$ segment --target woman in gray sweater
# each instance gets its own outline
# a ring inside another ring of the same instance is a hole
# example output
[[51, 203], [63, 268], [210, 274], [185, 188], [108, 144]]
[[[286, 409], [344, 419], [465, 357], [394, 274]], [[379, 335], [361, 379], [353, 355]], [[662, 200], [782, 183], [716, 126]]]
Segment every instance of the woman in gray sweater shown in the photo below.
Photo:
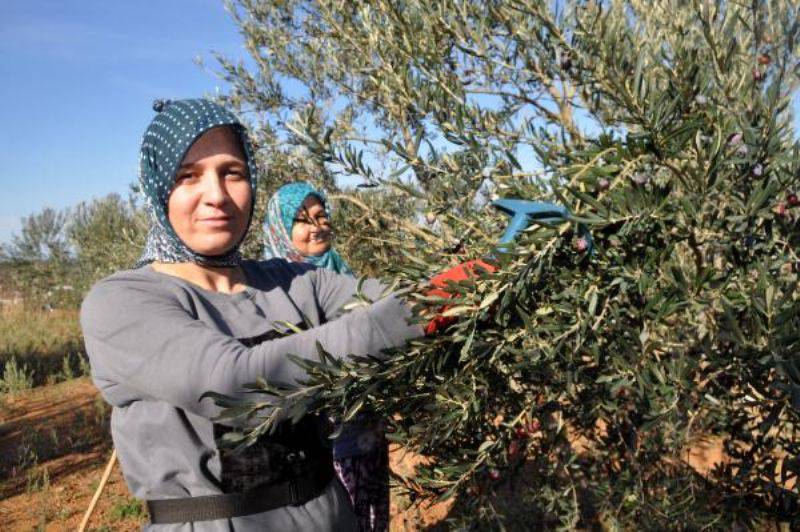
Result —
[[[422, 334], [422, 327], [408, 324], [408, 305], [392, 295], [378, 300], [384, 286], [370, 279], [361, 290], [376, 303], [342, 315], [340, 308], [354, 297], [357, 282], [354, 278], [304, 264], [275, 260], [260, 262], [242, 260], [237, 250], [249, 227], [254, 201], [256, 170], [246, 131], [237, 118], [216, 104], [202, 100], [184, 100], [157, 104], [158, 113], [148, 128], [142, 142], [140, 183], [151, 215], [151, 227], [144, 253], [137, 268], [116, 273], [98, 282], [83, 301], [81, 319], [93, 380], [112, 409], [111, 431], [124, 475], [133, 496], [146, 500], [153, 520], [146, 530], [258, 531], [265, 530], [353, 530], [356, 524], [346, 493], [333, 474], [331, 454], [317, 419], [310, 416], [293, 425], [287, 423], [240, 455], [220, 450], [215, 441], [231, 428], [211, 421], [220, 412], [210, 399], [199, 399], [206, 390], [242, 397], [243, 386], [261, 376], [273, 381], [293, 382], [304, 378], [303, 370], [288, 360], [287, 354], [316, 359], [317, 342], [335, 356], [375, 354]], [[307, 329], [287, 335], [286, 322]]]

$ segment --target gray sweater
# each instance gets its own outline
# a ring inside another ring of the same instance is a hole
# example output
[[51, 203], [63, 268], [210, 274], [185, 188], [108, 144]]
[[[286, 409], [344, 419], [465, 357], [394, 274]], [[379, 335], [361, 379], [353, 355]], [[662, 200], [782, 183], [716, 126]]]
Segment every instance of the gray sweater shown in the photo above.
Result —
[[[420, 326], [408, 324], [409, 308], [393, 295], [340, 316], [342, 305], [352, 300], [358, 280], [331, 271], [279, 260], [242, 263], [249, 287], [236, 295], [213, 292], [148, 267], [119, 272], [97, 283], [82, 302], [81, 321], [94, 382], [113, 409], [111, 423], [112, 436], [128, 486], [136, 498], [157, 499], [210, 495], [226, 491], [225, 461], [214, 441], [218, 426], [209, 419], [220, 412], [210, 399], [198, 400], [205, 391], [213, 391], [241, 397], [243, 385], [263, 376], [269, 380], [293, 382], [306, 374], [285, 356], [289, 354], [316, 360], [318, 342], [334, 356], [377, 354], [384, 348], [402, 346], [406, 340], [423, 334]], [[178, 525], [150, 525], [149, 530], [255, 531], [260, 530], [346, 530], [353, 527], [353, 516], [345, 493], [340, 484], [334, 480], [321, 496], [301, 506], [285, 507], [245, 517]], [[270, 331], [286, 329], [280, 322], [302, 324], [304, 317], [313, 327], [308, 330], [271, 339]], [[383, 287], [375, 280], [366, 280], [361, 291], [376, 300]]]

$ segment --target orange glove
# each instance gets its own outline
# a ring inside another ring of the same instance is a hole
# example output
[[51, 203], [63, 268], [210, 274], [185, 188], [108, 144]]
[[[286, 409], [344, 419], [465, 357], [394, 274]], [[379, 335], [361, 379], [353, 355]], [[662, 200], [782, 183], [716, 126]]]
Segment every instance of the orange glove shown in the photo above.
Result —
[[[496, 267], [482, 260], [472, 260], [465, 263], [460, 264], [446, 271], [436, 275], [431, 280], [431, 284], [435, 287], [427, 292], [426, 295], [444, 298], [450, 298], [453, 294], [447, 291], [447, 281], [456, 282], [479, 276], [482, 270], [492, 273], [496, 271]], [[445, 317], [440, 314], [450, 308], [446, 305], [440, 309], [438, 314], [425, 326], [425, 331], [426, 335], [430, 335], [444, 329], [455, 321], [457, 317], [451, 316]]]

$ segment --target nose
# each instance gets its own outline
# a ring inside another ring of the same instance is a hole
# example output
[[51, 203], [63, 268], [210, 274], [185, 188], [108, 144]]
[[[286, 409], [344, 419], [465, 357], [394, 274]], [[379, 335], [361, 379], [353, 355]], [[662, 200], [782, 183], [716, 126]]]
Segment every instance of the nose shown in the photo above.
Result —
[[224, 177], [215, 171], [210, 171], [203, 175], [203, 201], [207, 204], [215, 206], [224, 205], [230, 198]]

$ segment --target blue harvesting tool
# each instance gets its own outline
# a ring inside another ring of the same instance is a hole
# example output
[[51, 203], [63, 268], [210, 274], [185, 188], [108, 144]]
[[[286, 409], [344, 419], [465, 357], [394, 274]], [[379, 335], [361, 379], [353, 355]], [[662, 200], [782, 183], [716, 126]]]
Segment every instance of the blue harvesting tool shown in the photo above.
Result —
[[[492, 201], [492, 205], [505, 214], [512, 217], [504, 233], [498, 243], [499, 247], [507, 247], [516, 237], [522, 231], [534, 223], [550, 225], [572, 220], [571, 214], [565, 207], [551, 203], [517, 199], [504, 198]], [[593, 251], [593, 242], [590, 233], [582, 223], [578, 225], [581, 236], [586, 240], [588, 253]]]

